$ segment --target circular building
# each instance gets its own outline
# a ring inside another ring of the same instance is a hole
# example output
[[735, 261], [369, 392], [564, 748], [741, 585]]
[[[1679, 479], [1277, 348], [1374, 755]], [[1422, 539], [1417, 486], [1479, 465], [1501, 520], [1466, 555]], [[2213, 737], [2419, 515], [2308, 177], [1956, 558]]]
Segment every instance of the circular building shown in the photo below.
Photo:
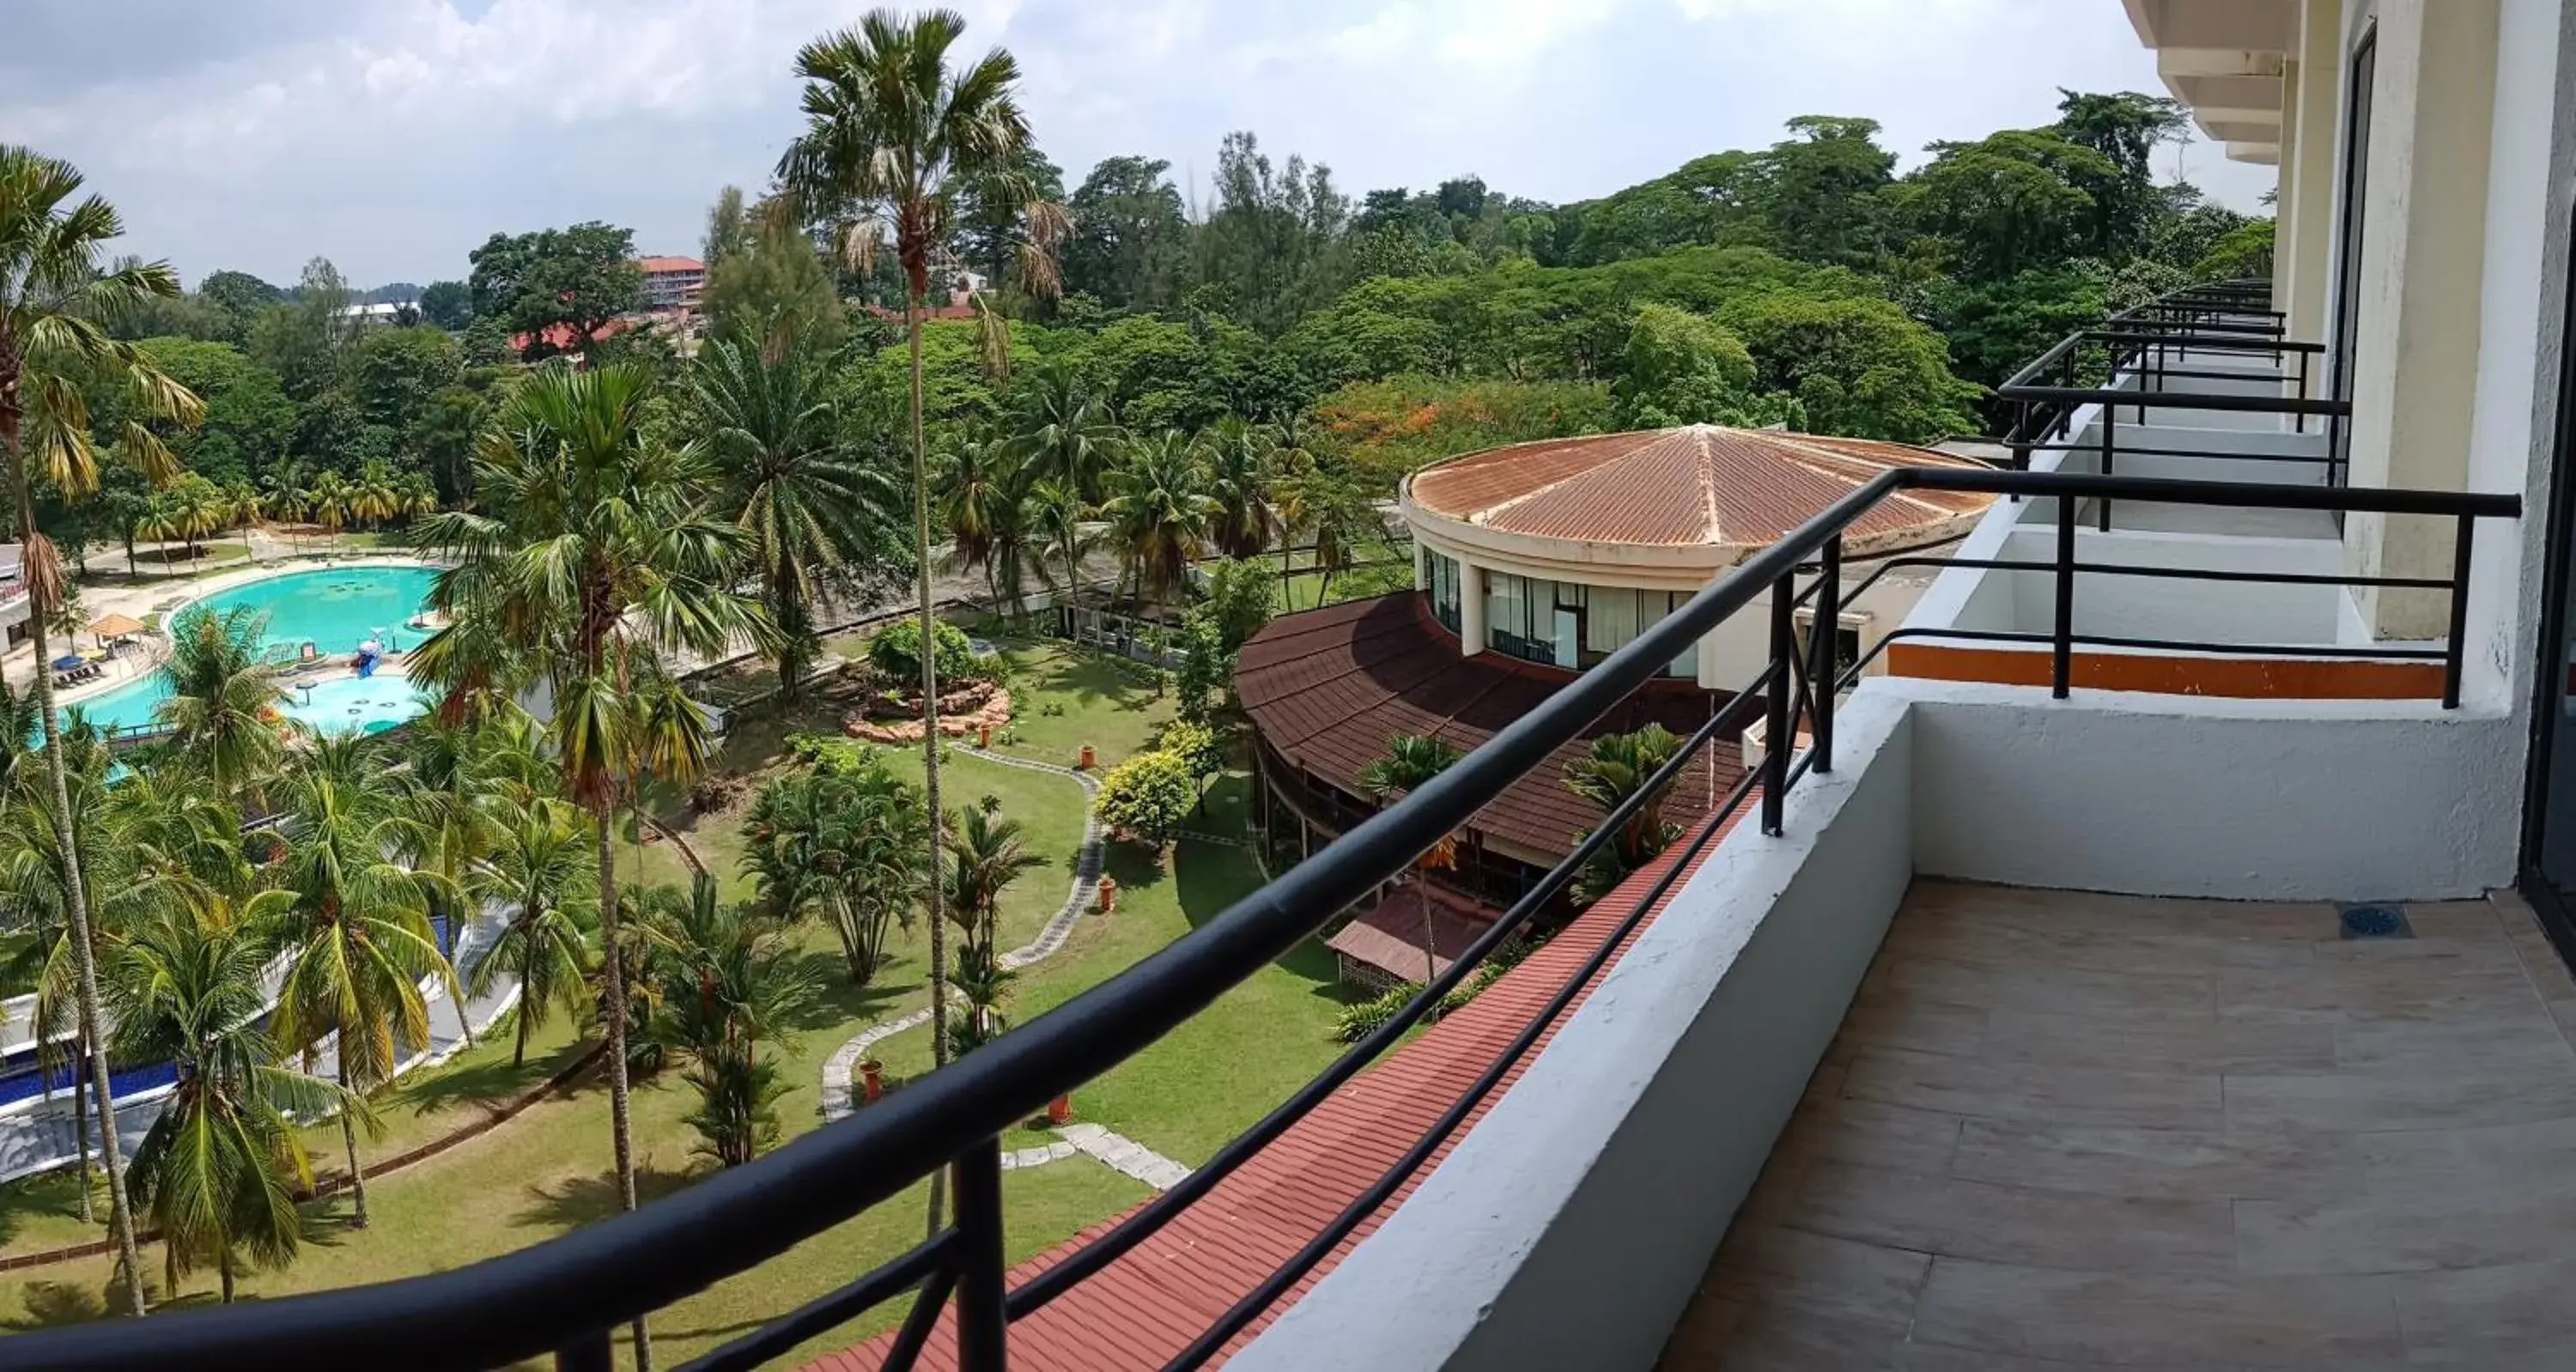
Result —
[[[1575, 672], [1595, 664], [1726, 571], [1893, 466], [1979, 467], [1973, 460], [1891, 443], [1701, 426], [1519, 444], [1451, 460], [1414, 475], [1403, 491], [1402, 513], [1416, 544], [1417, 586], [1427, 591], [1431, 614], [1469, 656], [1487, 652]], [[1942, 546], [1963, 536], [1992, 501], [1992, 496], [1905, 490], [1881, 503], [1845, 537], [1847, 581], [1857, 587], [1888, 557]], [[1670, 674], [1712, 690], [1733, 690], [1752, 680], [1767, 661], [1767, 617], [1745, 612], [1701, 641], [1695, 658], [1675, 661]], [[1899, 568], [1845, 604], [1840, 629], [1854, 658], [1902, 619], [1931, 576]]]
[[[1534, 442], [1472, 454], [1425, 469], [1404, 484], [1399, 509], [1415, 543], [1415, 590], [1277, 618], [1242, 648], [1234, 684], [1258, 736], [1260, 822], [1291, 858], [1317, 849], [1377, 809], [1359, 778], [1395, 735], [1430, 735], [1469, 751], [1668, 614], [1737, 564], [1895, 465], [1980, 467], [1981, 463], [1928, 450], [1861, 440], [1695, 426]], [[1562, 784], [1563, 769], [1598, 736], [1659, 724], [1687, 737], [1768, 664], [1768, 611], [1750, 606], [1671, 663], [1663, 675], [1484, 809], [1463, 836], [1457, 867], [1434, 877], [1462, 920], [1515, 899], [1575, 846], [1600, 815]], [[1854, 661], [1901, 621], [1938, 569], [1884, 566], [1892, 557], [1932, 554], [1967, 533], [1992, 497], [1912, 490], [1885, 500], [1846, 535], [1839, 660]], [[1414, 914], [1385, 906], [1362, 915], [1332, 942], [1354, 981], [1421, 978], [1426, 961]], [[1743, 776], [1738, 744], [1724, 739], [1674, 788], [1669, 814], [1699, 814]], [[1464, 947], [1464, 939], [1436, 933], [1432, 961]]]

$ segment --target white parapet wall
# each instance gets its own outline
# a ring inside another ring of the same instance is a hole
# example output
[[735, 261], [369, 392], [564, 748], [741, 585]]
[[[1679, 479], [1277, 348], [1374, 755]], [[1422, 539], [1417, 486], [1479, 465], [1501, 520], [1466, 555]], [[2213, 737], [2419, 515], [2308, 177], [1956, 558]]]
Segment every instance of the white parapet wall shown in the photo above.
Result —
[[1649, 1368], [1837, 1030], [1910, 880], [1914, 787], [1904, 701], [1865, 690], [1841, 718], [1837, 773], [1804, 780], [1788, 799], [1786, 838], [1764, 837], [1748, 819], [1712, 855], [1503, 1098], [1395, 1215], [1228, 1366], [1235, 1372], [1464, 1368], [1527, 1372]]

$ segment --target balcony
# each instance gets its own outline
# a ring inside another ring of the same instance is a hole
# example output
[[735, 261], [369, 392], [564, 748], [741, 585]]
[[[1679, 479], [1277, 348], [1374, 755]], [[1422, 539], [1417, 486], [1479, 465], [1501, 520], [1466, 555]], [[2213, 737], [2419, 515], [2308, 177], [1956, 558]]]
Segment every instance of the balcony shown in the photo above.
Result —
[[2564, 1176], [2576, 1148], [2576, 1057], [2565, 1036], [2576, 985], [2520, 903], [2475, 901], [2408, 906], [2411, 937], [2345, 938], [2334, 906], [2146, 900], [1917, 881], [1822, 1061], [1663, 1355], [1662, 1368], [2394, 1366], [2416, 1361], [2498, 1368], [2576, 1337], [2561, 1294], [2576, 1244], [2576, 1196]]
[[[1601, 664], [1498, 728], [1485, 746], [1171, 947], [871, 1109], [651, 1205], [512, 1256], [404, 1283], [12, 1339], [13, 1367], [480, 1367], [552, 1353], [559, 1368], [605, 1369], [624, 1322], [753, 1265], [945, 1168], [955, 1219], [918, 1248], [691, 1364], [761, 1367], [884, 1306], [900, 1327], [829, 1361], [841, 1368], [1408, 1368], [2365, 1366], [2440, 1358], [2497, 1367], [2550, 1339], [2564, 1161], [2575, 1154], [2576, 1060], [2558, 1026], [2576, 993], [2526, 913], [2482, 900], [2512, 877], [2520, 812], [2510, 616], [2519, 495], [2347, 488], [2333, 464], [2341, 406], [2297, 395], [2298, 355], [2250, 290], [2188, 292], [2070, 343], [2021, 390], [2020, 470], [1893, 469], [1757, 554]], [[1460, 1012], [1424, 1029], [1437, 1002], [1544, 909], [1641, 803], [1622, 805], [1401, 1013], [1170, 1190], [1016, 1270], [1003, 1266], [999, 1132], [1163, 1035], [1402, 870], [1761, 595], [1769, 661], [1648, 784], [1656, 792], [1756, 727], [1775, 746], [1696, 814], [1673, 847]], [[1889, 645], [1887, 676], [1795, 623], [1837, 614], [1844, 534], [1892, 494], [1911, 487], [2003, 494]], [[2434, 518], [2466, 531], [2449, 577], [2362, 575], [2345, 566], [2337, 520]], [[2428, 595], [2447, 615], [2447, 635], [2392, 641], [2347, 607], [2380, 592]], [[2403, 898], [2412, 938], [2343, 939], [2341, 902]], [[2409, 690], [2357, 697], [2314, 671], [2340, 662], [2413, 668]], [[2010, 671], [1911, 669], [1903, 653], [1994, 654]], [[2227, 663], [2272, 663], [2234, 691]], [[2150, 655], [2162, 676], [2103, 665]], [[2217, 622], [2249, 597], [2261, 622]]]

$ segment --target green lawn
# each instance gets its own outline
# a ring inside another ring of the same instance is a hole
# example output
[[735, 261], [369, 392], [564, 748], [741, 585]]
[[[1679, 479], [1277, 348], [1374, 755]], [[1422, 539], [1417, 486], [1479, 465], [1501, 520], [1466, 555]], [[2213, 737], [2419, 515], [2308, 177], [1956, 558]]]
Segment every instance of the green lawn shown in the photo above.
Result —
[[[613, 1202], [604, 1088], [594, 1079], [439, 1157], [371, 1184], [372, 1229], [349, 1229], [347, 1198], [312, 1205], [312, 1245], [291, 1269], [246, 1278], [244, 1291], [265, 1296], [449, 1268], [534, 1242], [606, 1213]], [[1316, 1072], [1335, 1052], [1329, 1030], [1344, 1000], [1327, 953], [1311, 944], [1232, 991], [1176, 1033], [1076, 1093], [1076, 1113], [1194, 1165]], [[1023, 1025], [1204, 922], [1260, 883], [1249, 848], [1185, 840], [1167, 873], [1143, 850], [1113, 847], [1109, 869], [1122, 888], [1114, 914], [1084, 918], [1064, 951], [1020, 974], [1009, 1011]], [[663, 1360], [676, 1363], [842, 1282], [919, 1239], [923, 1201], [920, 1187], [656, 1318]], [[850, 986], [836, 939], [819, 924], [800, 930], [800, 950], [825, 990], [777, 1048], [785, 1094], [777, 1109], [789, 1136], [817, 1126], [821, 1064], [859, 1027], [924, 1004], [925, 934], [898, 935], [895, 960], [866, 988]], [[1091, 742], [1105, 767], [1145, 744], [1171, 707], [1118, 667], [1046, 645], [1013, 648], [1028, 701], [1064, 701], [1065, 714], [1034, 717], [1014, 751], [1053, 760]], [[1074, 781], [987, 762], [960, 746], [942, 775], [956, 804], [995, 794], [1051, 865], [1029, 873], [1004, 899], [1004, 942], [1020, 943], [1062, 903], [1082, 831], [1084, 795]], [[579, 1045], [561, 1021], [535, 1033], [526, 1067], [510, 1069], [507, 1025], [445, 1068], [404, 1082], [377, 1105], [385, 1136], [367, 1149], [380, 1157], [440, 1133], [556, 1070]], [[1011, 1252], [1021, 1257], [1143, 1199], [1144, 1188], [1084, 1158], [1007, 1177]], [[684, 1121], [695, 1095], [671, 1071], [638, 1083], [632, 1101], [646, 1194], [666, 1193], [705, 1171]], [[111, 1273], [96, 1259], [0, 1276], [0, 1330], [96, 1317]], [[69, 1182], [54, 1177], [0, 1188], [0, 1253], [56, 1246], [99, 1233], [77, 1223]], [[742, 720], [722, 761], [728, 770], [755, 777], [785, 764], [784, 736], [819, 721]], [[741, 809], [678, 825], [738, 897]], [[679, 882], [688, 869], [668, 843], [623, 845], [622, 875]], [[919, 1029], [886, 1041], [879, 1050], [896, 1085], [929, 1069], [930, 1035]], [[1201, 829], [1240, 832], [1247, 782], [1239, 773], [1217, 782]], [[844, 1345], [900, 1318], [896, 1309], [810, 1344], [807, 1352]], [[319, 1129], [307, 1140], [321, 1166], [338, 1158], [337, 1129]], [[211, 1273], [183, 1281], [182, 1301], [210, 1299]], [[918, 752], [887, 749], [888, 764], [917, 775]], [[157, 1254], [146, 1260], [157, 1287], [162, 1269]], [[1039, 1137], [1014, 1130], [1011, 1147]]]

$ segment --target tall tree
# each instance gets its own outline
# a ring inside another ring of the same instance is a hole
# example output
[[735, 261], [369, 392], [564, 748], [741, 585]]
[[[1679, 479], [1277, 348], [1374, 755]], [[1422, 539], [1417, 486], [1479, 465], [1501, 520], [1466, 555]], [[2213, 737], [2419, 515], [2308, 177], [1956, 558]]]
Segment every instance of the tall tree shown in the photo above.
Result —
[[733, 516], [772, 625], [780, 687], [784, 699], [795, 701], [821, 648], [814, 617], [815, 607], [858, 589], [871, 593], [900, 585], [913, 551], [901, 529], [898, 485], [849, 446], [844, 412], [836, 401], [828, 356], [806, 335], [789, 333], [773, 348], [754, 349], [729, 338], [712, 339], [703, 347], [690, 370], [698, 412], [705, 418], [708, 448], [723, 476], [722, 508]]
[[1279, 479], [1276, 431], [1230, 415], [1211, 430], [1208, 436], [1210, 491], [1216, 507], [1209, 538], [1227, 558], [1248, 558], [1266, 551], [1281, 524], [1273, 491]]
[[442, 280], [431, 283], [422, 290], [418, 302], [418, 308], [424, 321], [437, 328], [451, 332], [463, 331], [475, 320], [472, 290], [466, 283], [452, 280]]
[[1889, 225], [1887, 190], [1893, 183], [1895, 156], [1875, 143], [1881, 126], [1869, 119], [1801, 115], [1786, 122], [1794, 137], [1773, 146], [1760, 160], [1765, 183], [1758, 199], [1781, 251], [1812, 261], [1867, 266], [1881, 252]]
[[[710, 258], [703, 304], [713, 333], [739, 341], [773, 360], [792, 347], [825, 353], [840, 345], [847, 333], [847, 319], [831, 269], [785, 202], [772, 198], [746, 212], [735, 210], [741, 222], [724, 231], [740, 240], [724, 244], [721, 258]], [[709, 242], [718, 241], [718, 226], [710, 224]]]
[[1072, 226], [1063, 250], [1064, 289], [1089, 295], [1112, 308], [1161, 309], [1177, 304], [1189, 274], [1190, 229], [1181, 192], [1168, 177], [1169, 162], [1137, 156], [1115, 156], [1097, 163], [1071, 197], [1068, 205]]
[[1124, 436], [1109, 415], [1107, 406], [1070, 363], [1053, 362], [1032, 371], [1015, 423], [1016, 441], [1024, 457], [1038, 468], [1036, 479], [1053, 485], [1052, 503], [1044, 502], [1040, 520], [1051, 528], [1068, 590], [1079, 583], [1079, 512], [1102, 497], [1102, 478]]
[[[452, 621], [417, 651], [411, 675], [445, 693], [447, 716], [496, 713], [523, 686], [541, 686], [552, 706], [546, 732], [564, 796], [591, 812], [604, 945], [621, 948], [611, 826], [622, 774], [630, 777], [640, 757], [708, 749], [704, 716], [684, 699], [664, 710], [675, 690], [667, 655], [684, 651], [711, 658], [738, 637], [764, 644], [770, 631], [754, 600], [731, 589], [744, 542], [738, 525], [707, 507], [717, 478], [696, 447], [669, 447], [653, 439], [646, 417], [651, 377], [628, 363], [576, 370], [559, 363], [540, 369], [509, 396], [486, 436], [474, 470], [478, 509], [432, 515], [416, 525], [415, 542], [458, 562], [434, 584], [430, 603]], [[627, 1069], [627, 994], [620, 956], [605, 962], [611, 1117], [621, 1205], [636, 1205]], [[649, 1367], [649, 1339], [641, 1319], [634, 1324], [637, 1362]], [[639, 712], [639, 697], [650, 694], [655, 708]]]
[[1344, 283], [1337, 251], [1350, 214], [1348, 200], [1334, 187], [1329, 168], [1293, 156], [1276, 168], [1249, 131], [1227, 134], [1218, 157], [1215, 206], [1200, 234], [1200, 274], [1202, 282], [1219, 290], [1226, 311], [1260, 333], [1276, 336], [1295, 324], [1308, 310], [1322, 306]]
[[170, 653], [166, 668], [172, 692], [155, 707], [155, 720], [173, 731], [171, 745], [198, 768], [227, 801], [260, 788], [274, 774], [285, 754], [277, 723], [278, 708], [287, 702], [278, 665], [265, 661], [261, 652], [267, 615], [246, 606], [220, 612], [201, 603], [180, 614], [170, 627]]
[[[922, 316], [937, 261], [958, 226], [959, 196], [970, 182], [987, 214], [1019, 211], [1029, 227], [1019, 275], [1024, 291], [1051, 295], [1057, 283], [1052, 256], [1064, 225], [1062, 209], [1044, 199], [1020, 169], [1032, 135], [1017, 98], [1018, 67], [1001, 48], [952, 71], [949, 55], [966, 30], [963, 17], [938, 9], [909, 18], [877, 9], [857, 25], [809, 43], [797, 56], [808, 128], [783, 157], [778, 174], [816, 216], [853, 226], [844, 234], [863, 259], [890, 232], [906, 295], [919, 620], [924, 643], [936, 641], [930, 548], [931, 495], [923, 414]], [[947, 975], [945, 925], [934, 864], [925, 891], [931, 935], [930, 1006], [935, 1060], [946, 1062]], [[925, 788], [935, 850], [941, 806], [936, 652], [922, 657]], [[938, 1229], [942, 1207], [938, 1179], [933, 1177], [929, 1228]]]
[[468, 282], [474, 316], [498, 320], [526, 338], [521, 355], [534, 361], [560, 352], [583, 352], [607, 322], [639, 306], [643, 276], [635, 260], [632, 231], [594, 221], [518, 235], [495, 234], [468, 256], [473, 268]]
[[587, 817], [562, 800], [534, 796], [523, 803], [505, 803], [490, 817], [496, 838], [469, 870], [465, 888], [476, 901], [499, 904], [510, 911], [507, 924], [471, 974], [469, 994], [482, 997], [507, 978], [520, 986], [512, 1063], [523, 1065], [530, 1029], [542, 1026], [557, 1010], [578, 1018], [588, 997], [587, 970], [591, 961], [590, 932], [598, 914]]
[[1158, 600], [1172, 600], [1186, 583], [1189, 564], [1205, 554], [1207, 539], [1218, 509], [1198, 443], [1175, 430], [1131, 443], [1123, 461], [1110, 475], [1108, 500], [1100, 507], [1108, 526], [1107, 536], [1122, 562], [1122, 574], [1138, 595]]
[[1031, 195], [1044, 202], [1061, 203], [1065, 197], [1062, 171], [1033, 145], [1028, 143], [987, 193], [986, 176], [963, 179], [958, 199], [957, 226], [952, 250], [957, 258], [985, 279], [990, 289], [999, 290], [1016, 285], [1017, 266], [1032, 244], [1025, 206]]
[[[428, 922], [428, 894], [435, 880], [407, 865], [402, 856], [427, 846], [403, 806], [403, 785], [377, 746], [362, 736], [315, 738], [297, 753], [282, 782], [284, 856], [276, 862], [276, 886], [252, 900], [248, 917], [288, 959], [270, 1026], [283, 1051], [311, 1053], [324, 1037], [331, 1037], [336, 1083], [359, 1097], [393, 1080], [404, 1047], [424, 1048], [430, 1040], [428, 1007], [419, 983], [433, 975], [444, 983], [451, 1002], [464, 1005], [457, 979]], [[355, 1227], [366, 1228], [371, 1220], [357, 1138], [362, 1113], [344, 1109], [340, 1126], [350, 1169]]]
[[[104, 262], [106, 245], [122, 234], [121, 220], [106, 200], [81, 194], [82, 178], [74, 166], [18, 146], [0, 144], [0, 455], [5, 455], [33, 609], [27, 625], [36, 661], [49, 661], [51, 627], [64, 611], [67, 577], [58, 551], [35, 518], [34, 481], [38, 474], [66, 497], [76, 498], [96, 489], [96, 460], [80, 384], [102, 380], [130, 393], [140, 414], [191, 423], [203, 410], [198, 398], [160, 372], [140, 350], [110, 337], [108, 324], [141, 301], [178, 295], [177, 275], [166, 263]], [[100, 1117], [112, 1119], [95, 950], [49, 673], [37, 671], [33, 691], [51, 773], [53, 820], [70, 875], [65, 905], [78, 968], [78, 1006], [93, 1067], [93, 1089]], [[112, 1229], [132, 1309], [145, 1309], [136, 1239], [113, 1129], [101, 1140], [109, 1175]], [[126, 426], [116, 450], [154, 478], [167, 479], [176, 463], [158, 436], [139, 420]]]

